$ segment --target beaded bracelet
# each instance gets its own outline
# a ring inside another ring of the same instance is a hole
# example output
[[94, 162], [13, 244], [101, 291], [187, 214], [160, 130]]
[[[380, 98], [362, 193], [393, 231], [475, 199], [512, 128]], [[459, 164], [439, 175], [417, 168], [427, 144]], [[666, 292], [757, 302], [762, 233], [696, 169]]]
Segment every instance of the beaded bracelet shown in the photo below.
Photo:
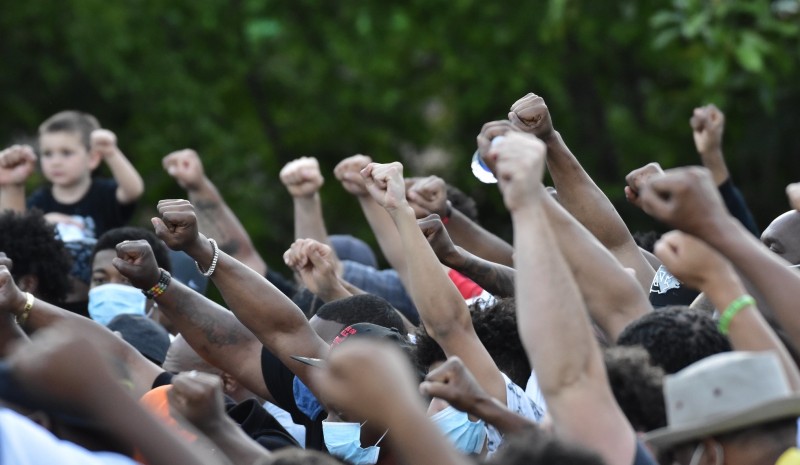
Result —
[[142, 290], [142, 293], [149, 299], [153, 299], [160, 296], [165, 292], [171, 281], [171, 274], [164, 269], [160, 269], [160, 276], [158, 282], [149, 289], [147, 290]]
[[30, 314], [32, 308], [34, 304], [35, 300], [34, 296], [30, 293], [26, 291], [26, 302], [23, 308], [23, 311], [21, 315], [15, 317], [15, 321], [19, 326], [23, 326], [26, 322]]
[[718, 323], [718, 329], [721, 334], [727, 335], [729, 331], [729, 327], [733, 319], [740, 311], [749, 306], [755, 305], [756, 301], [752, 296], [745, 294], [732, 301], [722, 314]]
[[199, 263], [195, 262], [198, 270], [204, 277], [210, 277], [214, 273], [219, 257], [219, 249], [216, 241], [212, 238], [208, 238], [208, 240], [212, 246], [213, 252], [213, 256], [211, 264], [207, 271], [205, 271], [200, 267]]

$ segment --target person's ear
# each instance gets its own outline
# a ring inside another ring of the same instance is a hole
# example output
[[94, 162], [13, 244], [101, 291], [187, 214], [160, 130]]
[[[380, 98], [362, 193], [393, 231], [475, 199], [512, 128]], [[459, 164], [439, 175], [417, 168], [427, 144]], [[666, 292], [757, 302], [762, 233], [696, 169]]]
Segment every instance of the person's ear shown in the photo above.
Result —
[[37, 293], [39, 281], [37, 276], [32, 274], [26, 274], [18, 279], [17, 286], [24, 292], [28, 292], [32, 294], [36, 294]]
[[223, 384], [223, 392], [228, 396], [232, 397], [240, 387], [239, 383], [233, 376], [226, 372], [221, 373], [221, 377]]
[[96, 169], [100, 164], [102, 160], [101, 154], [95, 150], [88, 150], [89, 162], [89, 166], [92, 171]]
[[705, 465], [719, 465], [725, 463], [724, 452], [722, 446], [718, 441], [713, 438], [702, 439], [705, 446], [705, 452], [699, 463]]

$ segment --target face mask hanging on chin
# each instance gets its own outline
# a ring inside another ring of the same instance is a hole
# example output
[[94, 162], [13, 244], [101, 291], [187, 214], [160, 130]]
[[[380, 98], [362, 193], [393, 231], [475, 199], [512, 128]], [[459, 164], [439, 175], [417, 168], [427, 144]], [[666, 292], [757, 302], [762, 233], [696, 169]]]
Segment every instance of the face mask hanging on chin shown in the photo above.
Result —
[[486, 441], [487, 433], [484, 421], [473, 422], [469, 420], [467, 413], [460, 411], [451, 406], [449, 406], [435, 414], [430, 418], [450, 440], [460, 452], [469, 455], [474, 454], [478, 454], [482, 451]]
[[386, 431], [376, 444], [367, 448], [361, 448], [361, 428], [363, 425], [358, 423], [336, 422], [323, 421], [322, 424], [324, 441], [329, 453], [334, 456], [342, 459], [354, 465], [373, 465], [377, 463], [380, 449], [377, 445], [385, 437]]
[[119, 284], [110, 283], [101, 285], [91, 289], [89, 292], [89, 298], [88, 311], [91, 318], [101, 324], [106, 325], [115, 317], [121, 314], [128, 314], [145, 315], [145, 310], [146, 298], [140, 290], [132, 286]]

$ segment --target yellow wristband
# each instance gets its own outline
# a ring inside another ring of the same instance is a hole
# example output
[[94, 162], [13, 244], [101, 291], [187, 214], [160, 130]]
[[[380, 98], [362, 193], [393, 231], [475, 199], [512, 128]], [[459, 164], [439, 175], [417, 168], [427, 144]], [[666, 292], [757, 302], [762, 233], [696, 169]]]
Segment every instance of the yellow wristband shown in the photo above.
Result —
[[21, 326], [25, 324], [30, 314], [30, 312], [34, 304], [35, 300], [34, 296], [30, 293], [26, 292], [26, 302], [24, 306], [22, 314], [15, 318], [17, 324]]

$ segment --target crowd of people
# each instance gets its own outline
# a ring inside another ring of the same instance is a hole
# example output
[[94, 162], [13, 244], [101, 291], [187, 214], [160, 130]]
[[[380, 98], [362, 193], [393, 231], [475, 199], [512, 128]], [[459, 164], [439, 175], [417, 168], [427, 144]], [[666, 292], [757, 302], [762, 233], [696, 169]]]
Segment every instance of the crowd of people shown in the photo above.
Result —
[[[761, 232], [727, 169], [722, 149], [725, 116], [713, 104], [695, 109], [689, 122], [701, 166], [663, 168], [655, 161], [625, 176], [626, 199], [674, 230], [659, 237], [633, 233], [563, 140], [543, 98], [531, 93], [513, 103], [506, 118], [482, 126], [471, 170], [483, 183], [498, 185], [513, 225], [513, 245], [479, 223], [475, 201], [437, 176], [410, 177], [400, 162], [381, 164], [360, 153], [341, 160], [332, 174], [359, 205], [389, 268], [380, 269], [375, 252], [360, 237], [328, 234], [320, 194], [325, 178], [316, 159], [304, 156], [285, 165], [279, 175], [294, 204], [294, 243], [262, 256], [191, 148], [164, 156], [163, 169], [185, 190], [187, 199], [161, 199], [150, 230], [128, 225], [145, 187], [142, 178], [117, 144], [116, 136], [90, 115], [72, 110], [55, 114], [39, 126], [38, 148], [15, 144], [0, 153], [0, 464], [278, 464], [603, 464], [607, 465], [800, 464], [798, 425], [800, 414], [800, 320], [796, 295], [800, 285], [800, 184], [787, 186], [790, 209]], [[38, 166], [48, 184], [27, 195], [26, 186]], [[224, 307], [203, 295], [212, 283], [226, 303]], [[267, 265], [281, 259], [294, 273], [286, 277]], [[103, 162], [114, 179], [92, 176]], [[542, 184], [547, 170], [553, 186]]]

